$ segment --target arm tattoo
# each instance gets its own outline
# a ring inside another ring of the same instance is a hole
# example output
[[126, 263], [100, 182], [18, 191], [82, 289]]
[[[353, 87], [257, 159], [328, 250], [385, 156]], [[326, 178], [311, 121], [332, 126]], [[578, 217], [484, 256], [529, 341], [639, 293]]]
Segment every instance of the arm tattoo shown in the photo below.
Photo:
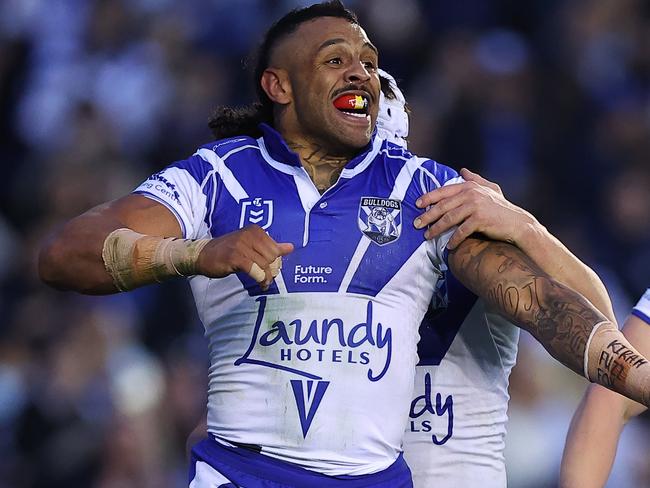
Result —
[[288, 147], [299, 155], [304, 167], [320, 193], [324, 193], [328, 188], [335, 184], [343, 168], [349, 159], [345, 157], [334, 156], [328, 153], [326, 149], [318, 145], [314, 145], [307, 147], [301, 144], [287, 141]]
[[576, 372], [582, 374], [585, 348], [592, 326], [605, 319], [590, 303], [577, 293], [552, 279], [521, 251], [511, 244], [469, 238], [449, 257], [452, 272], [469, 288], [484, 299], [490, 308], [531, 333], [547, 350], [555, 358]]

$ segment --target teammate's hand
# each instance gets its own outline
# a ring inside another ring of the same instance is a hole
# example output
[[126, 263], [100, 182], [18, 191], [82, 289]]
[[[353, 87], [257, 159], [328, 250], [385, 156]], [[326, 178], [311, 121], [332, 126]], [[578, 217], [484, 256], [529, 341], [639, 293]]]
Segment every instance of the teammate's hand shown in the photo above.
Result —
[[277, 243], [260, 227], [256, 225], [250, 225], [242, 229], [211, 240], [203, 249], [199, 255], [197, 263], [198, 274], [214, 278], [221, 278], [233, 273], [242, 271], [248, 273], [266, 291], [275, 277], [279, 274], [281, 267], [281, 257], [293, 251], [293, 243]]
[[414, 221], [415, 228], [431, 227], [425, 232], [425, 239], [431, 239], [458, 225], [447, 246], [450, 250], [455, 248], [466, 238], [474, 233], [480, 233], [492, 239], [517, 244], [518, 239], [527, 226], [537, 222], [531, 214], [506, 200], [499, 186], [464, 168], [459, 173], [466, 181], [462, 183], [450, 185], [436, 189], [422, 196], [416, 203], [419, 208], [429, 208]]

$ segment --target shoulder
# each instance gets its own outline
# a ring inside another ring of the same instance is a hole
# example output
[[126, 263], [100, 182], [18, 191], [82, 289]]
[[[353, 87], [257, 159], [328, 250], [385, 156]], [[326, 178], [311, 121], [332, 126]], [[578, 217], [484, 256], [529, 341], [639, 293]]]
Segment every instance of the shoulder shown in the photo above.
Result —
[[242, 158], [251, 158], [251, 152], [259, 154], [260, 150], [258, 141], [252, 137], [244, 136], [216, 140], [205, 144], [197, 148], [193, 155], [185, 160], [175, 162], [171, 166], [187, 170], [193, 173], [201, 169], [203, 173], [207, 169], [218, 169], [232, 157], [236, 155], [236, 159]]
[[204, 183], [207, 176], [222, 169], [225, 162], [231, 155], [238, 154], [246, 158], [245, 150], [251, 150], [259, 152], [259, 146], [257, 140], [250, 137], [242, 136], [213, 141], [199, 146], [192, 155], [182, 160], [175, 161], [159, 172], [151, 176], [150, 180], [154, 179], [165, 182], [170, 179], [182, 178], [188, 174], [199, 184]]
[[379, 153], [384, 157], [390, 159], [398, 159], [406, 161], [412, 161], [412, 164], [431, 174], [441, 181], [445, 182], [448, 180], [459, 177], [458, 172], [450, 166], [440, 163], [433, 159], [419, 156], [410, 151], [402, 145], [396, 144], [385, 139]]
[[434, 187], [438, 187], [453, 183], [457, 183], [463, 181], [458, 172], [453, 168], [430, 158], [418, 156], [402, 148], [402, 152], [398, 152], [394, 149], [389, 149], [390, 153], [400, 157], [408, 158], [408, 162], [413, 168], [418, 170], [423, 181], [430, 182]]
[[462, 179], [457, 171], [451, 167], [431, 159], [425, 159], [422, 164], [421, 168], [427, 175], [430, 178], [435, 182], [437, 186], [443, 186], [447, 184], [457, 183], [462, 181]]
[[196, 154], [205, 154], [206, 152], [211, 152], [222, 159], [226, 159], [234, 153], [249, 149], [259, 151], [259, 144], [258, 140], [249, 136], [244, 136], [242, 135], [213, 141], [203, 145], [198, 148]]

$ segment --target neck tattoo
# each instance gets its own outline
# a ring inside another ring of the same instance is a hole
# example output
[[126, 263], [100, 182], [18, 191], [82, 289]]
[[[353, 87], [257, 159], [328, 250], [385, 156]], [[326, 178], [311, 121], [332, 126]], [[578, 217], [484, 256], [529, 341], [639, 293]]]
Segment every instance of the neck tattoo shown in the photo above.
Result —
[[296, 152], [300, 157], [304, 167], [316, 187], [321, 194], [336, 183], [345, 164], [350, 160], [346, 157], [334, 156], [328, 153], [326, 149], [318, 145], [312, 145], [308, 147], [298, 143], [288, 142], [289, 148]]

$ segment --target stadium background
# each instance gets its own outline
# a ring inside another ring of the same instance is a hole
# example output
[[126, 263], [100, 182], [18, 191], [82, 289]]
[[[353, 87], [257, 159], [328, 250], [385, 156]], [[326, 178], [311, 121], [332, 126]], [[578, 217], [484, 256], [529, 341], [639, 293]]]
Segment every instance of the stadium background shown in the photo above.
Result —
[[[96, 204], [127, 193], [151, 173], [188, 154], [211, 137], [205, 123], [215, 105], [247, 103], [252, 92], [242, 63], [270, 22], [290, 8], [308, 2], [247, 0], [3, 0], [0, 4], [0, 159], [2, 166], [0, 210], [0, 487], [178, 488], [186, 482], [185, 439], [200, 416], [205, 404], [206, 348], [186, 284], [175, 282], [109, 298], [86, 297], [49, 290], [35, 276], [37, 245], [54, 226]], [[381, 52], [381, 64], [399, 79], [413, 110], [411, 149], [455, 167], [467, 166], [500, 183], [507, 197], [531, 211], [601, 275], [610, 290], [620, 322], [650, 282], [650, 3], [643, 0], [499, 0], [428, 1], [404, 0], [350, 1]], [[507, 456], [511, 488], [554, 487], [567, 424], [586, 383], [557, 365], [524, 334], [518, 365], [513, 376]], [[621, 446], [617, 468], [609, 486], [650, 486], [648, 421], [643, 418], [629, 426]]]

